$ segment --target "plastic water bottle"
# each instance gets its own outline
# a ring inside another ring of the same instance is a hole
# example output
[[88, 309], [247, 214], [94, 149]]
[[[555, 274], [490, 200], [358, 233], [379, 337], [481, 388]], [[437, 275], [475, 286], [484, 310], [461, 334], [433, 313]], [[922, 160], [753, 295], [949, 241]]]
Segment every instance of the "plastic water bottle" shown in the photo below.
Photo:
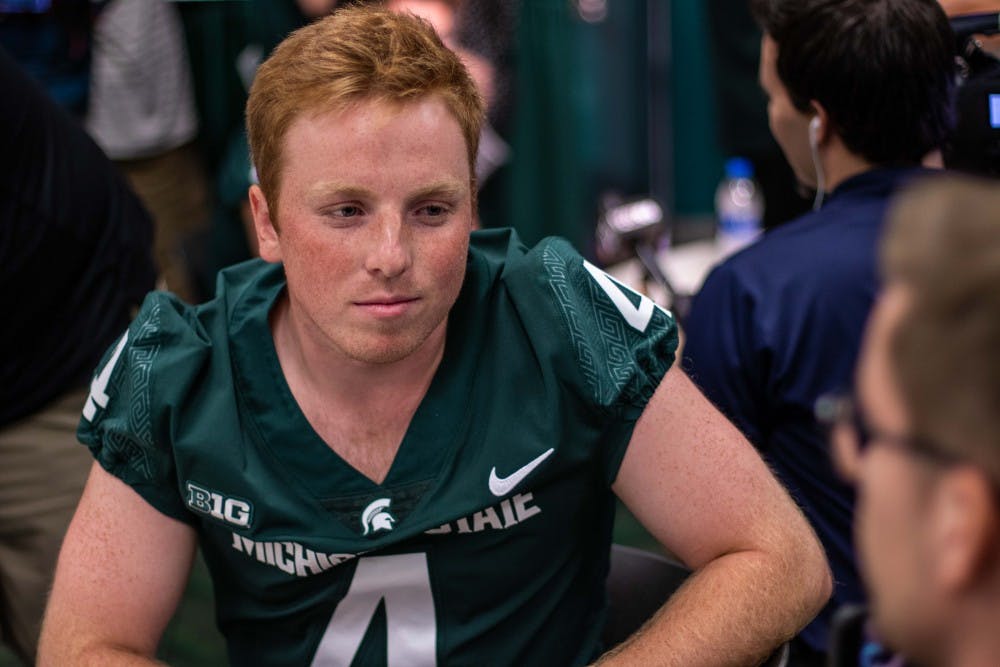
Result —
[[762, 193], [753, 179], [754, 174], [752, 163], [744, 157], [732, 157], [725, 162], [725, 175], [716, 190], [715, 203], [718, 224], [716, 238], [722, 254], [730, 254], [754, 241], [761, 234], [764, 205]]

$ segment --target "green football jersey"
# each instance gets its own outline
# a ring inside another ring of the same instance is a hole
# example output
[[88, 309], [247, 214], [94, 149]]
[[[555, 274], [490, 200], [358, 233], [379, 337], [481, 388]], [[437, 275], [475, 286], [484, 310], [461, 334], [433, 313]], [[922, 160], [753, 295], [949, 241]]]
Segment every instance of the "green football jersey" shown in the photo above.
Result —
[[104, 468], [130, 485], [160, 512], [193, 525], [214, 582], [219, 625], [233, 665], [581, 665], [598, 655], [605, 608], [604, 590], [614, 506], [611, 488], [636, 420], [675, 356], [676, 328], [670, 314], [609, 278], [559, 239], [548, 239], [528, 251], [509, 230], [474, 232], [465, 283], [449, 318], [444, 356], [383, 483], [376, 484], [341, 459], [311, 428], [284, 379], [268, 324], [268, 312], [286, 286], [281, 266], [254, 260], [221, 273], [215, 299], [193, 308], [164, 293], [152, 293], [128, 331], [106, 356], [94, 380], [78, 433]]

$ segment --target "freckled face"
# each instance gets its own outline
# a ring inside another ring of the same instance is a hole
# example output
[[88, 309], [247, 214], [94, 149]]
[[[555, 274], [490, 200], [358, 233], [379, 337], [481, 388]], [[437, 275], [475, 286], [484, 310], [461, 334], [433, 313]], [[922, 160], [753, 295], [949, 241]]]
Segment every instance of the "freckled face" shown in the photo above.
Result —
[[296, 330], [336, 356], [375, 365], [402, 360], [425, 345], [443, 344], [447, 317], [463, 282], [473, 217], [470, 172], [465, 141], [459, 125], [443, 103], [434, 96], [400, 105], [374, 100], [360, 102], [342, 111], [309, 114], [298, 117], [286, 132], [276, 226], [259, 189], [250, 192], [262, 258], [283, 263], [288, 283], [288, 316]]

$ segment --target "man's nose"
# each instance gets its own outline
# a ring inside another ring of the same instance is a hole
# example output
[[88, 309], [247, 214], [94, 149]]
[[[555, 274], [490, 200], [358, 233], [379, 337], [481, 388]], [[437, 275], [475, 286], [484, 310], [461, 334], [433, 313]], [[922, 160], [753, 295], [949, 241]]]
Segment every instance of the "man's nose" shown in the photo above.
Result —
[[366, 258], [366, 269], [370, 272], [381, 275], [386, 278], [393, 278], [403, 273], [410, 267], [412, 260], [409, 235], [407, 233], [403, 216], [397, 213], [383, 213], [378, 215], [372, 227], [372, 235], [369, 240], [370, 244]]

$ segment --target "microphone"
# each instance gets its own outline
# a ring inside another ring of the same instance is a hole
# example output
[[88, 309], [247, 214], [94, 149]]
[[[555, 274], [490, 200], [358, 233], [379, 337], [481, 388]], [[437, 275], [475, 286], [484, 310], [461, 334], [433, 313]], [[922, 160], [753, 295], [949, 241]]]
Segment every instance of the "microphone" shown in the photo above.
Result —
[[665, 214], [663, 208], [656, 200], [649, 198], [623, 202], [612, 196], [604, 199], [604, 211], [597, 222], [596, 237], [598, 259], [607, 265], [633, 257], [638, 259], [646, 278], [650, 279], [664, 290], [672, 308], [676, 311], [684, 308], [683, 300], [658, 264], [656, 247], [658, 239], [664, 230]]

